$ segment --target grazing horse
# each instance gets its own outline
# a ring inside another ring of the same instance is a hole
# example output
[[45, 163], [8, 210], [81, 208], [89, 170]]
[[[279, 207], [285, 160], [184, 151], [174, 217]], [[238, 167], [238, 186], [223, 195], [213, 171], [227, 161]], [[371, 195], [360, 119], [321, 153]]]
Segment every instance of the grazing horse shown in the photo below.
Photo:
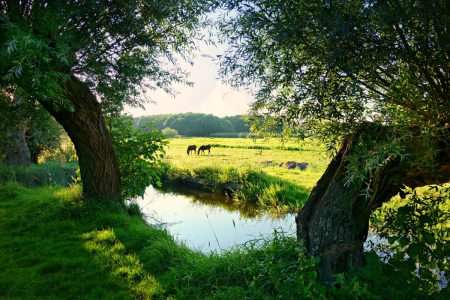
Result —
[[202, 145], [198, 148], [197, 155], [201, 154], [200, 153], [200, 152], [205, 153], [203, 152], [208, 151], [208, 155], [209, 153], [210, 155], [211, 145]]
[[190, 154], [192, 151], [195, 155], [196, 152], [196, 148], [197, 149], [196, 145], [189, 145], [187, 149], [187, 155], [191, 155]]

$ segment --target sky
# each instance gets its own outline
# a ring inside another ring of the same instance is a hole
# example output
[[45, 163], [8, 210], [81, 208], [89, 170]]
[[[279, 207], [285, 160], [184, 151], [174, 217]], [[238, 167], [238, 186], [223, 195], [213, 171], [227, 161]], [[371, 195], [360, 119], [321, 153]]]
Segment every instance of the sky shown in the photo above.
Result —
[[130, 107], [126, 107], [125, 112], [135, 117], [146, 115], [193, 112], [213, 114], [217, 116], [227, 116], [247, 113], [250, 103], [255, 100], [247, 90], [233, 88], [220, 80], [218, 77], [218, 67], [217, 62], [213, 60], [217, 55], [224, 51], [225, 47], [221, 46], [207, 45], [202, 44], [198, 46], [198, 51], [193, 58], [193, 65], [183, 64], [183, 68], [189, 73], [188, 80], [192, 82], [194, 86], [174, 85], [175, 96], [166, 93], [162, 91], [148, 90], [144, 91], [144, 95], [155, 101], [152, 103], [146, 103], [144, 109]]

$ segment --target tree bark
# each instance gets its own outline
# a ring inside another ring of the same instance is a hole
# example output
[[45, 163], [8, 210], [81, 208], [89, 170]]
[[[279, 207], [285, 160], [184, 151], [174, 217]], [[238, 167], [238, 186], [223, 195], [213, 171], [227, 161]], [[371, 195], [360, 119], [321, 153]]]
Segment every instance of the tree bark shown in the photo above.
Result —
[[31, 164], [31, 156], [29, 148], [26, 142], [26, 138], [25, 134], [26, 130], [26, 124], [20, 120], [15, 120], [17, 123], [7, 127], [5, 146], [5, 163], [9, 165], [27, 165]]
[[413, 188], [429, 184], [449, 182], [450, 178], [450, 152], [448, 147], [450, 134], [442, 140], [435, 142], [439, 145], [436, 159], [438, 166], [432, 169], [412, 167], [408, 168], [412, 164], [406, 164], [398, 159], [391, 159], [386, 166], [372, 175], [370, 184], [371, 194], [369, 198], [363, 195], [364, 186], [346, 185], [346, 169], [348, 162], [348, 156], [352, 154], [352, 145], [357, 142], [360, 137], [360, 132], [355, 135], [345, 138], [340, 149], [312, 191], [307, 202], [297, 216], [297, 237], [304, 245], [309, 254], [320, 258], [319, 267], [319, 276], [322, 281], [329, 283], [334, 280], [334, 275], [362, 265], [363, 261], [363, 245], [368, 233], [370, 213], [387, 201], [401, 190], [402, 186], [407, 185]]
[[87, 85], [72, 75], [71, 79], [66, 84], [66, 93], [73, 106], [73, 112], [66, 109], [57, 109], [50, 103], [42, 101], [42, 104], [54, 117], [63, 127], [71, 139], [75, 147], [78, 156], [83, 189], [83, 195], [88, 199], [118, 200], [121, 195], [121, 184], [119, 167], [117, 159], [113, 148], [111, 135], [106, 126], [100, 105]]

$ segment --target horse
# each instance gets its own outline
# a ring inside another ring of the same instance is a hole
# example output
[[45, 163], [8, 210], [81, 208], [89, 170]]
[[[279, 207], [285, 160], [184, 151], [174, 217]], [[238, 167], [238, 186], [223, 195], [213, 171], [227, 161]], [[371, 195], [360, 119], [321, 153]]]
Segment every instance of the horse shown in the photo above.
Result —
[[197, 149], [196, 145], [189, 145], [187, 149], [187, 155], [191, 155], [190, 154], [193, 150], [194, 154], [196, 153], [196, 149]]
[[200, 152], [205, 153], [203, 152], [207, 150], [208, 151], [208, 155], [209, 153], [210, 155], [211, 145], [202, 145], [198, 148], [197, 155], [201, 154], [200, 153]]

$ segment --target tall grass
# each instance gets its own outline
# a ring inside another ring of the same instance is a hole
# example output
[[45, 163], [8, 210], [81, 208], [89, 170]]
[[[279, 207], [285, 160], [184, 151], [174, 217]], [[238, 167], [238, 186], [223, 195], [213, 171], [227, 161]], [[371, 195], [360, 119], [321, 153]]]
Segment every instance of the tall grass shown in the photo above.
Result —
[[232, 197], [231, 201], [255, 205], [260, 209], [284, 211], [293, 211], [302, 207], [307, 198], [309, 193], [306, 188], [283, 179], [269, 175], [262, 171], [258, 171], [249, 169], [244, 169], [217, 167], [204, 167], [192, 169], [183, 169], [168, 165], [166, 171], [164, 179], [166, 183], [174, 183], [193, 187], [201, 190], [222, 193]]
[[0, 299], [217, 299], [246, 299], [250, 300], [293, 299], [446, 299], [446, 291], [429, 295], [417, 288], [414, 277], [406, 279], [388, 265], [370, 258], [368, 266], [355, 277], [341, 274], [335, 286], [324, 286], [318, 282], [315, 270], [315, 261], [305, 255], [301, 246], [293, 239], [277, 233], [272, 240], [252, 241], [238, 249], [221, 254], [206, 255], [193, 251], [178, 243], [165, 231], [147, 225], [139, 215], [131, 214], [123, 205], [105, 202], [83, 201], [78, 185], [68, 188], [55, 187], [25, 188], [13, 183], [0, 186]]
[[0, 183], [11, 182], [16, 182], [28, 187], [33, 187], [49, 185], [67, 186], [73, 183], [76, 179], [78, 166], [76, 162], [68, 163], [63, 163], [52, 161], [40, 164], [34, 164], [27, 166], [11, 166], [0, 164]]

